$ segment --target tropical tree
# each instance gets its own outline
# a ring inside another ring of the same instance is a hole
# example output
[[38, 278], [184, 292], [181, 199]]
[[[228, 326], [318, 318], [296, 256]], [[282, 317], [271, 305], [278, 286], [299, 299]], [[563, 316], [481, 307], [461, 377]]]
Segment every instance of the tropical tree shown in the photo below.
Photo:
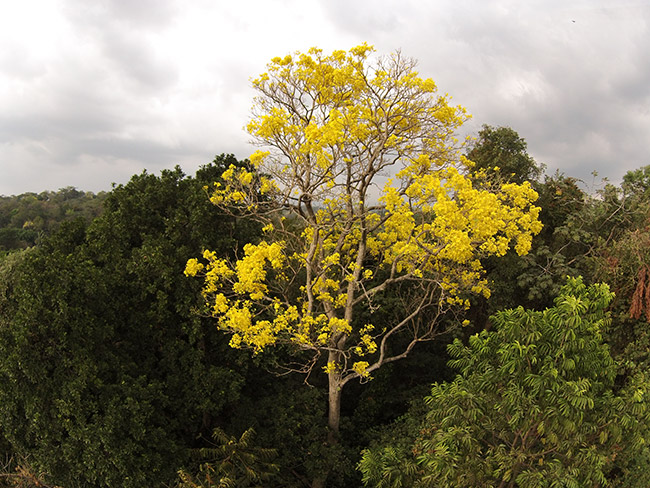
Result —
[[489, 125], [483, 125], [476, 138], [467, 152], [467, 157], [474, 163], [476, 168], [491, 173], [497, 173], [507, 180], [519, 183], [526, 181], [537, 181], [543, 173], [543, 166], [536, 163], [534, 159], [527, 153], [527, 143], [516, 131], [509, 127], [493, 127]]
[[200, 475], [197, 480], [190, 474], [183, 470], [178, 473], [181, 479], [181, 488], [240, 488], [253, 487], [262, 488], [277, 473], [278, 467], [271, 462], [277, 455], [276, 450], [258, 447], [253, 444], [255, 433], [254, 429], [249, 428], [238, 438], [227, 435], [222, 429], [218, 428], [213, 431], [214, 446], [199, 449], [195, 452], [202, 458], [208, 460], [201, 464], [199, 468]]
[[626, 365], [632, 368], [641, 368], [647, 371], [650, 366], [648, 323], [650, 318], [650, 226], [648, 221], [650, 200], [649, 181], [650, 165], [627, 173], [624, 177], [620, 188], [611, 188], [609, 192], [612, 196], [609, 201], [603, 200], [599, 204], [617, 210], [611, 217], [617, 224], [608, 240], [603, 240], [594, 252], [596, 265], [595, 273], [598, 279], [608, 282], [616, 294], [616, 299], [612, 306], [612, 313], [616, 319], [608, 332], [608, 337], [614, 353], [627, 360]]
[[[463, 108], [449, 105], [449, 97], [437, 95], [434, 81], [418, 77], [414, 62], [397, 53], [371, 61], [372, 48], [365, 45], [327, 55], [317, 49], [271, 60], [266, 72], [252, 82], [258, 93], [248, 131], [266, 150], [251, 155], [251, 168], [229, 168], [211, 190], [211, 201], [224, 210], [237, 206], [264, 224], [265, 240], [247, 245], [238, 260], [230, 262], [207, 250], [201, 259], [190, 259], [185, 270], [188, 275], [203, 274], [210, 312], [219, 320], [219, 326], [230, 333], [232, 347], [248, 347], [258, 352], [278, 343], [295, 348], [298, 364], [287, 367], [307, 373], [321, 366], [328, 378], [330, 444], [335, 443], [339, 431], [342, 388], [355, 378], [364, 381], [381, 366], [407, 356], [418, 342], [429, 340], [441, 332], [441, 316], [449, 309], [468, 305], [466, 293], [490, 294], [481, 271], [480, 257], [505, 254], [512, 245], [522, 255], [530, 249], [532, 236], [541, 229], [533, 203], [537, 196], [528, 183], [506, 183], [492, 188], [487, 181], [475, 186], [454, 135], [467, 116]], [[391, 345], [396, 336], [407, 337], [400, 350]], [[392, 307], [376, 306], [389, 293]]]
[[193, 314], [191, 309], [201, 307], [200, 284], [183, 278], [182, 271], [188, 257], [200, 252], [210, 242], [222, 254], [234, 253], [239, 241], [250, 241], [257, 230], [243, 219], [236, 220], [215, 214], [200, 189], [236, 161], [234, 157], [221, 156], [211, 165], [198, 170], [196, 178], [185, 177], [180, 169], [163, 171], [160, 176], [144, 173], [115, 188], [106, 199], [103, 215], [88, 225], [82, 220], [65, 223], [39, 246], [0, 259], [0, 432], [17, 458], [26, 458], [37, 473], [44, 473], [49, 481], [64, 486], [158, 486], [173, 481], [200, 433], [210, 434], [223, 409], [237, 402], [249, 361], [240, 353], [229, 348], [223, 336], [213, 329], [212, 320]]
[[496, 330], [472, 336], [467, 346], [457, 340], [449, 346], [451, 365], [460, 371], [454, 382], [434, 385], [419, 421], [410, 427], [411, 442], [402, 441], [366, 451], [360, 466], [367, 487], [467, 487], [646, 486], [649, 480], [634, 468], [648, 463], [646, 423], [649, 417], [647, 379], [641, 374], [629, 378], [625, 385], [616, 384], [617, 369], [601, 334], [609, 319], [605, 311], [613, 296], [605, 284], [585, 286], [579, 278], [569, 280], [552, 308], [539, 312], [519, 308], [501, 312], [492, 317]]
[[104, 192], [97, 194], [77, 190], [73, 187], [65, 187], [56, 192], [28, 193], [10, 197], [0, 196], [0, 252], [26, 248], [35, 245], [40, 237], [53, 233], [61, 223], [79, 218], [89, 222], [100, 214], [102, 209], [102, 203], [106, 196]]

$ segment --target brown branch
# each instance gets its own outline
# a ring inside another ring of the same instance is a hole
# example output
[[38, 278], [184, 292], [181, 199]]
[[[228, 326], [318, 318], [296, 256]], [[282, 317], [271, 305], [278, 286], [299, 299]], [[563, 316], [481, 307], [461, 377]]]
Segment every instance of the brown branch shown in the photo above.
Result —
[[647, 304], [648, 302], [648, 295], [649, 291], [645, 288], [650, 288], [647, 286], [648, 270], [648, 266], [644, 266], [639, 269], [637, 277], [637, 284], [632, 298], [632, 302], [629, 311], [630, 316], [635, 319], [639, 319], [643, 311], [645, 304], [646, 310], [646, 314], [650, 313], [650, 309]]

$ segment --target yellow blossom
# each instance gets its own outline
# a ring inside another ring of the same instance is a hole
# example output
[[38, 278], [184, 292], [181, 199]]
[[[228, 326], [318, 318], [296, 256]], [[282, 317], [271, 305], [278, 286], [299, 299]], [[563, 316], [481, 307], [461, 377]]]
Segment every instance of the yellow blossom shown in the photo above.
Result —
[[187, 261], [184, 273], [187, 276], [195, 276], [196, 274], [204, 269], [204, 265], [198, 262], [197, 258], [192, 258]]
[[[255, 151], [248, 166], [229, 166], [210, 192], [209, 199], [223, 211], [236, 216], [248, 212], [262, 222], [274, 221], [263, 226], [265, 240], [245, 245], [233, 263], [209, 251], [186, 263], [185, 274], [204, 276], [203, 294], [221, 328], [232, 334], [231, 346], [252, 348], [255, 353], [280, 342], [305, 352], [333, 354], [340, 359], [324, 367], [325, 373], [347, 377], [367, 377], [367, 369], [374, 369], [384, 339], [395, 337], [389, 316], [400, 308], [382, 309], [383, 297], [396, 293], [399, 299], [441, 308], [468, 308], [470, 295], [490, 296], [482, 265], [484, 258], [504, 256], [511, 248], [521, 255], [530, 251], [533, 237], [541, 230], [535, 190], [527, 183], [489, 186], [486, 172], [467, 172], [473, 163], [462, 156], [463, 149], [454, 134], [468, 117], [464, 108], [451, 105], [448, 96], [438, 94], [434, 81], [419, 76], [401, 56], [387, 57], [369, 67], [372, 48], [366, 45], [328, 55], [317, 49], [272, 59], [267, 71], [252, 81], [258, 97], [247, 129], [254, 140], [272, 151]], [[378, 330], [359, 321], [375, 312], [387, 326]], [[435, 334], [435, 322], [414, 329], [420, 337]], [[385, 173], [393, 176], [387, 181], [377, 178]], [[413, 296], [398, 296], [407, 289]], [[399, 329], [405, 333], [413, 322]], [[405, 317], [395, 317], [395, 325]]]
[[339, 368], [338, 364], [334, 362], [328, 362], [326, 366], [323, 367], [324, 372], [327, 374], [331, 374], [337, 372]]
[[369, 363], [366, 361], [359, 361], [354, 363], [352, 369], [358, 374], [363, 377], [369, 377], [369, 373], [367, 370]]

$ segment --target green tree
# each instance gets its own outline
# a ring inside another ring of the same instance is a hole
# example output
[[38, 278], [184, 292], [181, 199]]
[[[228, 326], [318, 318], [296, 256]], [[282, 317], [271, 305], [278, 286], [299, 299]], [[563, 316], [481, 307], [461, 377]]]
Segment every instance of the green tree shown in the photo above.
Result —
[[543, 166], [539, 165], [527, 152], [527, 143], [516, 131], [509, 127], [494, 127], [484, 124], [476, 139], [465, 156], [474, 163], [475, 170], [482, 170], [492, 175], [497, 174], [509, 181], [520, 183], [537, 181], [543, 173]]
[[[426, 413], [416, 428], [411, 442], [367, 450], [360, 465], [367, 487], [465, 487], [488, 486], [498, 487], [605, 486], [610, 482], [630, 486], [646, 486], [648, 480], [620, 479], [642, 458], [648, 458], [644, 445], [648, 435], [646, 424], [649, 418], [647, 380], [641, 375], [629, 378], [625, 386], [615, 384], [616, 366], [600, 334], [609, 319], [605, 311], [613, 296], [606, 285], [585, 286], [580, 279], [569, 279], [553, 307], [542, 312], [519, 308], [498, 313], [492, 319], [497, 330], [472, 336], [467, 347], [458, 340], [449, 346], [450, 364], [461, 372], [453, 382], [434, 385], [430, 396], [426, 398]], [[646, 485], [629, 484], [638, 481]]]
[[182, 469], [179, 474], [182, 481], [181, 488], [243, 488], [252, 487], [263, 488], [278, 471], [278, 466], [272, 463], [278, 453], [273, 449], [263, 448], [253, 445], [255, 430], [249, 427], [239, 438], [227, 435], [222, 429], [218, 428], [213, 431], [214, 447], [197, 449], [196, 453], [202, 458], [208, 460], [200, 465], [198, 480]]
[[186, 178], [178, 168], [156, 176], [145, 173], [133, 177], [128, 184], [116, 187], [106, 199], [104, 214], [89, 225], [82, 220], [71, 221], [30, 252], [4, 258], [8, 275], [0, 279], [0, 411], [0, 431], [15, 452], [56, 483], [67, 487], [84, 486], [161, 486], [176, 479], [176, 470], [186, 462], [188, 447], [197, 447], [197, 434], [210, 434], [223, 410], [237, 401], [248, 362], [228, 346], [209, 320], [191, 312], [202, 305], [199, 283], [184, 279], [182, 271], [186, 261], [210, 243], [224, 256], [237, 250], [238, 242], [252, 240], [257, 228], [242, 220], [216, 214], [201, 193], [204, 185], [215, 180], [227, 166], [241, 164], [232, 157], [222, 156], [213, 164], [198, 171], [196, 178]]
[[522, 305], [529, 308], [543, 309], [552, 305], [562, 286], [566, 276], [587, 276], [590, 282], [593, 275], [589, 262], [597, 238], [586, 218], [590, 198], [579, 186], [575, 178], [567, 177], [559, 172], [533, 185], [539, 196], [537, 203], [541, 207], [540, 218], [544, 226], [540, 233], [534, 240], [531, 250], [526, 256], [520, 257], [510, 253], [502, 262], [486, 264], [494, 292], [488, 306], [491, 315], [497, 311]]
[[648, 166], [626, 173], [620, 188], [610, 188], [608, 200], [602, 199], [600, 205], [615, 209], [616, 213], [613, 218], [616, 222], [616, 229], [610, 232], [611, 237], [607, 240], [602, 240], [594, 252], [596, 278], [609, 282], [616, 294], [612, 309], [615, 320], [608, 332], [608, 338], [616, 355], [627, 362], [628, 368], [650, 370], [650, 365], [648, 323], [650, 319], [650, 230], [648, 223], [648, 212], [650, 208], [650, 196], [648, 181], [650, 167]]
[[53, 233], [59, 226], [63, 222], [81, 218], [88, 222], [101, 214], [102, 203], [107, 194], [103, 192], [96, 195], [90, 192], [83, 192], [71, 187], [67, 187], [55, 192], [30, 193], [9, 197], [0, 196], [0, 252], [26, 248], [35, 245], [39, 240], [41, 236]]

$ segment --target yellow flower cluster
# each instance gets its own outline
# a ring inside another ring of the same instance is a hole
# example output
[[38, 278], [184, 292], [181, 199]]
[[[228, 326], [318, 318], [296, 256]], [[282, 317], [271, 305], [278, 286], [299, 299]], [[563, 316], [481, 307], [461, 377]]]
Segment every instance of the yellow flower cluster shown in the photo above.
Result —
[[370, 374], [367, 370], [369, 363], [366, 361], [357, 361], [359, 362], [354, 362], [352, 367], [353, 371], [354, 371], [361, 376], [367, 378]]
[[272, 320], [256, 320], [253, 314], [255, 309], [253, 302], [245, 300], [235, 300], [228, 303], [228, 308], [215, 315], [219, 320], [219, 324], [222, 329], [233, 333], [230, 344], [233, 348], [248, 347], [252, 348], [255, 352], [259, 352], [268, 346], [276, 343], [279, 337], [283, 336], [287, 330], [292, 330], [298, 335], [300, 316], [295, 306], [283, 308], [276, 303], [278, 312]]
[[337, 363], [329, 361], [323, 368], [323, 370], [327, 375], [336, 373], [340, 371], [340, 367]]
[[374, 325], [370, 324], [367, 324], [360, 328], [359, 333], [360, 338], [358, 343], [353, 350], [355, 354], [359, 356], [363, 356], [369, 354], [374, 354], [377, 350], [377, 344], [374, 339], [370, 333], [374, 329]]
[[[483, 255], [503, 256], [513, 243], [518, 254], [525, 254], [530, 248], [532, 236], [541, 230], [541, 224], [538, 219], [540, 209], [532, 204], [538, 196], [528, 183], [521, 185], [512, 184], [504, 185], [498, 193], [474, 187], [471, 179], [461, 174], [454, 168], [435, 170], [427, 158], [419, 158], [397, 175], [408, 179], [409, 184], [401, 194], [390, 180], [381, 198], [390, 217], [372, 243], [372, 250], [383, 250], [384, 261], [392, 262], [398, 261], [398, 268], [410, 271], [441, 271], [440, 264], [445, 262], [471, 266], [472, 273], [462, 275], [464, 284], [475, 282], [480, 275], [480, 264], [475, 257]], [[482, 282], [473, 290], [484, 289]], [[444, 275], [448, 276], [449, 269], [445, 269]]]
[[195, 276], [204, 269], [204, 265], [198, 262], [197, 258], [190, 258], [186, 264], [184, 272], [185, 275], [191, 277]]
[[[192, 258], [186, 263], [186, 276], [204, 275], [204, 292], [221, 327], [232, 333], [231, 346], [261, 350], [281, 340], [307, 349], [338, 350], [347, 361], [351, 356], [367, 359], [378, 353], [377, 341], [387, 331], [373, 332], [373, 325], [357, 325], [353, 308], [360, 303], [372, 304], [384, 278], [419, 281], [437, 286], [441, 305], [468, 306], [468, 293], [490, 296], [480, 260], [486, 256], [502, 256], [512, 247], [521, 255], [529, 251], [533, 236], [540, 231], [539, 210], [534, 204], [537, 195], [529, 185], [506, 184], [494, 192], [464, 172], [472, 164], [459, 155], [452, 133], [468, 118], [463, 108], [450, 106], [447, 96], [437, 96], [435, 82], [422, 78], [396, 56], [368, 69], [365, 63], [373, 49], [365, 44], [347, 52], [338, 50], [327, 56], [321, 50], [272, 59], [267, 71], [252, 82], [260, 95], [255, 101], [255, 116], [246, 127], [252, 136], [275, 151], [252, 153], [249, 168], [230, 166], [211, 191], [211, 202], [224, 208], [235, 206], [257, 212], [262, 202], [277, 201], [279, 209], [293, 209], [297, 218], [286, 227], [277, 214], [274, 224], [258, 211], [267, 242], [245, 245], [243, 257], [231, 264], [206, 251], [203, 262]], [[351, 361], [352, 365], [331, 362], [323, 369], [329, 374], [353, 374], [368, 377], [369, 361]], [[370, 206], [370, 188], [378, 186], [375, 177], [397, 163], [403, 166], [384, 187], [377, 207]], [[295, 225], [297, 230], [286, 242], [273, 242], [274, 236]]]
[[[249, 171], [244, 168], [231, 165], [228, 169], [222, 173], [221, 178], [224, 183], [219, 182], [215, 182], [210, 197], [211, 204], [220, 205], [244, 205], [250, 210], [254, 209], [257, 203], [256, 191], [263, 195], [277, 190], [277, 186], [272, 180], [265, 176], [261, 176], [254, 172]], [[264, 159], [269, 154], [264, 152], [256, 152], [251, 157], [251, 161], [254, 166], [259, 166]]]
[[237, 280], [233, 285], [233, 291], [238, 294], [249, 294], [251, 300], [259, 300], [264, 297], [268, 289], [265, 282], [267, 276], [266, 267], [267, 263], [273, 269], [277, 270], [282, 268], [285, 261], [283, 250], [283, 243], [279, 242], [275, 242], [270, 244], [264, 241], [258, 245], [248, 244], [244, 245], [244, 257], [236, 262], [235, 268]]

